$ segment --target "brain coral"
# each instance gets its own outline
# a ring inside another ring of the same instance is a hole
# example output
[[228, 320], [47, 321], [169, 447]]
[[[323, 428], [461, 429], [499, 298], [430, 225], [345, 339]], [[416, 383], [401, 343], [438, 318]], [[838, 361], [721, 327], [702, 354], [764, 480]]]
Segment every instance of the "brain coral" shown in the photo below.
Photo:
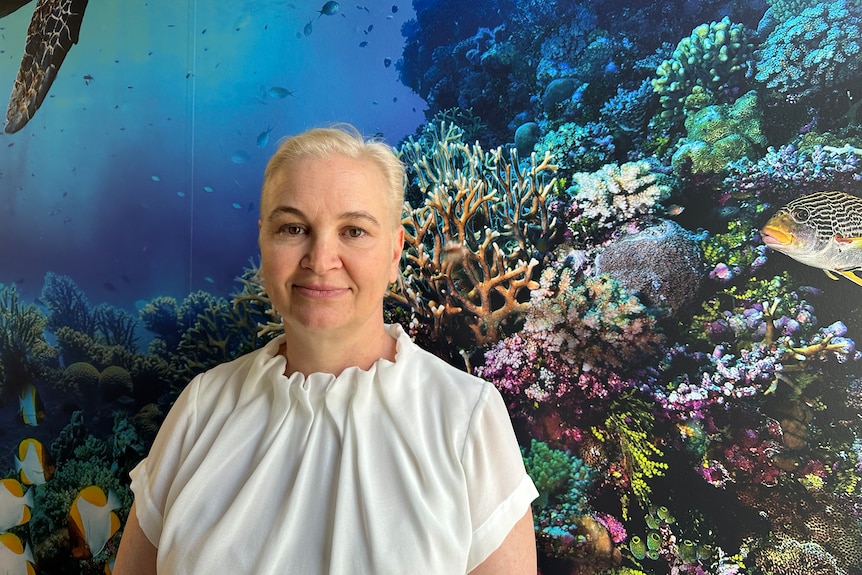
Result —
[[118, 393], [131, 392], [133, 388], [133, 381], [131, 375], [125, 368], [118, 366], [107, 366], [101, 373], [99, 379], [99, 383], [106, 391], [110, 391], [114, 393]]
[[806, 9], [799, 15], [777, 26], [769, 35], [757, 54], [755, 78], [766, 86], [772, 98], [793, 101], [814, 96], [823, 91], [838, 87], [858, 76], [862, 58], [862, 20], [858, 15], [858, 9], [852, 14], [847, 2], [840, 0], [832, 3], [821, 3]]
[[700, 249], [696, 238], [677, 223], [667, 220], [661, 220], [657, 224], [635, 233], [628, 234], [608, 244], [596, 261], [596, 274], [606, 273], [621, 283], [631, 292], [638, 294], [643, 301], [667, 309], [676, 317], [696, 303], [698, 294], [706, 275]]
[[72, 389], [84, 389], [95, 386], [99, 382], [100, 374], [98, 369], [89, 362], [75, 362], [68, 366], [63, 373], [63, 383]]

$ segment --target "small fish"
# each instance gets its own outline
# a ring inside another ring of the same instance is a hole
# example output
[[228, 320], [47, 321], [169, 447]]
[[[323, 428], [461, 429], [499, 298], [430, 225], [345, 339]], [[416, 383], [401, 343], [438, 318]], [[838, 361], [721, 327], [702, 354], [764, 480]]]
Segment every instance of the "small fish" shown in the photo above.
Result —
[[25, 524], [31, 519], [31, 510], [34, 504], [33, 490], [25, 490], [25, 487], [18, 481], [12, 478], [0, 479], [0, 532], [4, 532], [16, 526]]
[[23, 388], [19, 396], [19, 402], [20, 410], [24, 423], [31, 426], [38, 426], [40, 422], [44, 419], [44, 407], [35, 387], [32, 383], [28, 383]]
[[121, 505], [116, 495], [110, 491], [106, 494], [100, 487], [92, 485], [81, 490], [71, 507], [69, 513], [68, 522], [70, 541], [72, 545], [72, 554], [75, 558], [82, 559], [91, 557], [101, 552], [110, 538], [120, 528], [120, 521], [114, 510], [119, 509]]
[[232, 207], [235, 209], [242, 209], [242, 205], [237, 202], [233, 202], [235, 203], [232, 203]]
[[821, 269], [832, 279], [842, 276], [862, 287], [862, 277], [853, 273], [862, 270], [862, 198], [838, 191], [822, 191], [802, 196], [792, 201], [775, 213], [761, 230], [764, 242], [769, 247], [807, 265]]
[[231, 162], [235, 164], [243, 164], [247, 162], [250, 158], [247, 152], [240, 150], [236, 150], [231, 156]]
[[39, 485], [43, 484], [53, 476], [55, 468], [51, 462], [50, 457], [41, 442], [33, 438], [25, 438], [19, 443], [17, 453], [15, 460], [15, 468], [19, 475], [21, 483], [25, 485]]
[[311, 20], [304, 26], [303, 30], [303, 34], [307, 37], [311, 35], [313, 30], [312, 27], [312, 22]]
[[384, 67], [388, 68], [391, 66], [392, 62], [391, 58], [387, 57], [383, 60]]
[[204, 191], [208, 193], [212, 193], [214, 191], [212, 187], [210, 186], [204, 186]]
[[272, 127], [268, 127], [268, 128], [259, 134], [256, 139], [256, 143], [257, 147], [262, 149], [266, 147], [269, 141], [271, 133], [273, 129]]
[[322, 7], [319, 11], [319, 18], [325, 15], [331, 16], [337, 13], [340, 9], [340, 4], [334, 0], [330, 0], [325, 2]]
[[398, 11], [398, 6], [396, 5], [392, 5], [391, 10], [392, 13], [397, 13]]
[[293, 96], [295, 92], [279, 86], [273, 86], [268, 90], [268, 94], [271, 98], [278, 99], [283, 99], [289, 96]]
[[152, 177], [151, 175], [151, 180], [154, 182], [160, 182], [160, 177], [155, 175], [153, 175]]
[[359, 43], [359, 47], [362, 48], [367, 46], [368, 44], [368, 42], [367, 41], [363, 41]]
[[35, 574], [35, 561], [31, 549], [25, 545], [19, 537], [13, 533], [0, 533], [0, 564], [3, 568], [3, 573], [8, 573]]
[[212, 284], [216, 283], [215, 282], [215, 280], [210, 276], [206, 276], [203, 278], [205, 282]]
[[85, 85], [90, 85], [90, 84], [94, 79], [93, 75], [87, 74], [83, 76], [83, 79], [85, 83]]

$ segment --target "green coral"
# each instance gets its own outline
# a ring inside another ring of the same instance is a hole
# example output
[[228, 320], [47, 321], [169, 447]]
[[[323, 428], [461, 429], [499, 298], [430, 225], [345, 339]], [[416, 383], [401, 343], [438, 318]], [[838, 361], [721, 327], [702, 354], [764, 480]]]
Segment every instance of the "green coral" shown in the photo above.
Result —
[[672, 57], [662, 62], [656, 70], [656, 77], [652, 81], [654, 91], [660, 95], [660, 101], [663, 109], [662, 116], [679, 120], [706, 104], [721, 103], [719, 95], [729, 89], [743, 87], [747, 81], [746, 75], [753, 51], [753, 45], [748, 39], [748, 32], [743, 24], [732, 23], [727, 16], [720, 21], [701, 24], [693, 30], [690, 36], [681, 40], [674, 51]]
[[596, 145], [597, 140], [608, 137], [608, 131], [606, 127], [596, 123], [590, 123], [582, 125], [573, 122], [563, 124], [554, 130], [549, 131], [537, 144], [535, 148], [538, 157], [544, 156], [546, 152], [550, 153], [561, 174], [567, 174], [571, 172], [596, 170], [613, 159], [611, 154], [612, 148]]
[[17, 288], [13, 285], [0, 287], [0, 385], [15, 382], [22, 384], [44, 376], [47, 372], [50, 366], [54, 364], [57, 352], [46, 340], [44, 334], [48, 319], [34, 304], [24, 305], [20, 303]]
[[89, 389], [96, 386], [99, 381], [100, 372], [91, 362], [74, 362], [63, 370], [62, 383], [71, 390]]
[[709, 106], [688, 117], [685, 122], [687, 137], [680, 140], [679, 147], [672, 157], [673, 171], [679, 176], [724, 174], [728, 163], [744, 158], [757, 159], [767, 142], [761, 127], [762, 113], [757, 104], [757, 95], [755, 91], [750, 91], [732, 103]]
[[[628, 411], [612, 409], [612, 413], [605, 420], [604, 428], [592, 427], [593, 434], [602, 442], [614, 441], [618, 444], [628, 477], [631, 490], [642, 507], [648, 508], [651, 490], [648, 480], [663, 476], [669, 465], [661, 459], [665, 453], [651, 441], [654, 417], [646, 408], [638, 409], [639, 402], [632, 402]], [[623, 496], [624, 518], [627, 514], [628, 498]]]
[[576, 552], [575, 548], [564, 541], [574, 540], [574, 534], [578, 532], [579, 524], [587, 510], [587, 493], [593, 481], [593, 471], [580, 459], [567, 452], [551, 448], [545, 443], [532, 439], [530, 449], [523, 453], [525, 467], [540, 493], [540, 497], [533, 502], [534, 524], [539, 544], [545, 551], [557, 556], [566, 556]]

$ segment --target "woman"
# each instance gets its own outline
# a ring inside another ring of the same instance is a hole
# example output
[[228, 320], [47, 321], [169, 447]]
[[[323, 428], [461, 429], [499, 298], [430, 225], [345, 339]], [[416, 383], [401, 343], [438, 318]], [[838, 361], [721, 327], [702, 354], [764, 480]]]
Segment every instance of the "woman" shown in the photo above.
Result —
[[113, 573], [288, 574], [536, 574], [536, 554], [530, 502], [538, 495], [524, 468], [504, 403], [494, 386], [458, 370], [415, 345], [400, 327], [383, 323], [383, 301], [388, 285], [397, 279], [404, 234], [401, 222], [404, 187], [404, 167], [386, 144], [365, 140], [350, 126], [312, 130], [283, 142], [264, 171], [259, 228], [262, 273], [270, 301], [283, 318], [284, 334], [256, 351], [197, 376], [177, 399], [145, 460], [132, 473], [133, 506], [121, 542]]

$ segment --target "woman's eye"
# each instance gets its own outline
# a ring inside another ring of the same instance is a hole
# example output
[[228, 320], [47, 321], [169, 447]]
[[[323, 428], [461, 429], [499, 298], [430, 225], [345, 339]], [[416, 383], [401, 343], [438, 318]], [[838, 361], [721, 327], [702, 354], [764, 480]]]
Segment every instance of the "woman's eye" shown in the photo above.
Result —
[[347, 233], [348, 236], [352, 238], [358, 238], [364, 235], [365, 231], [361, 228], [355, 227], [351, 227], [353, 228], [348, 228]]
[[280, 232], [289, 235], [298, 235], [302, 233], [302, 227], [298, 225], [291, 224], [287, 224], [280, 227]]

